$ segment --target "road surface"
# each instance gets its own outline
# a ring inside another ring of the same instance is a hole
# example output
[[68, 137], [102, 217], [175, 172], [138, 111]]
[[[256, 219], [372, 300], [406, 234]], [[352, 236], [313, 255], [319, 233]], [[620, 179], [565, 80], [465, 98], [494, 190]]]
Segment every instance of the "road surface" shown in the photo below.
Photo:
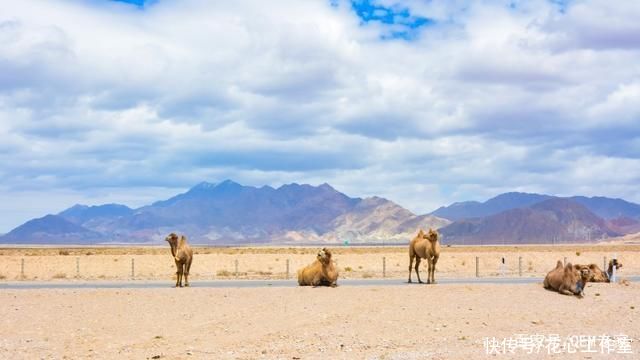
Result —
[[[127, 281], [98, 281], [69, 280], [65, 281], [48, 281], [44, 282], [32, 281], [16, 281], [0, 283], [0, 290], [5, 289], [147, 289], [172, 287], [174, 283], [170, 280], [164, 281], [133, 280]], [[248, 288], [271, 287], [298, 287], [297, 281], [291, 280], [204, 280], [191, 282], [191, 287], [202, 288]], [[544, 279], [540, 277], [488, 277], [484, 278], [446, 278], [438, 279], [438, 284], [518, 284], [541, 283]], [[417, 283], [407, 284], [405, 279], [392, 278], [394, 279], [342, 279], [338, 281], [338, 286], [427, 286]], [[628, 281], [640, 282], [640, 276], [625, 276]]]

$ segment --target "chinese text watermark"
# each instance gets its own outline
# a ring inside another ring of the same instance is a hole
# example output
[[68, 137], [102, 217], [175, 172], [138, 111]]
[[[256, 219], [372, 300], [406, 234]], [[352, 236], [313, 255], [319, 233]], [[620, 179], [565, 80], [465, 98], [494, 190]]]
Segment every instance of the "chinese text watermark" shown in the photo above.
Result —
[[632, 347], [632, 338], [624, 334], [614, 335], [573, 335], [565, 337], [555, 334], [544, 335], [540, 334], [517, 334], [512, 337], [503, 338], [487, 337], [483, 338], [485, 353], [489, 355], [512, 354], [520, 353], [533, 354], [593, 353], [608, 354], [634, 354]]

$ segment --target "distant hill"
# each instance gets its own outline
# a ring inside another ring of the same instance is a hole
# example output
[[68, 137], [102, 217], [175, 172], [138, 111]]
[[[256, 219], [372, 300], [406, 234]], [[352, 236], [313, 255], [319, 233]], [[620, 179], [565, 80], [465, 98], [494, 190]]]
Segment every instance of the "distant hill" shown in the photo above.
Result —
[[85, 228], [69, 221], [60, 216], [54, 215], [47, 215], [43, 217], [31, 220], [19, 226], [0, 238], [5, 243], [22, 243], [45, 244], [85, 244], [99, 241], [103, 239], [101, 234]]
[[609, 227], [605, 220], [599, 217], [581, 204], [571, 199], [551, 198], [528, 207], [512, 209], [481, 218], [475, 218], [457, 221], [441, 229], [446, 244], [520, 244], [594, 242], [608, 237], [621, 235]]
[[623, 216], [623, 217], [614, 218], [607, 221], [608, 227], [618, 233], [623, 234], [631, 234], [640, 232], [640, 220], [638, 220]]
[[527, 207], [534, 204], [552, 198], [548, 195], [514, 192], [510, 192], [499, 195], [484, 202], [471, 201], [455, 203], [445, 207], [440, 208], [431, 213], [432, 215], [448, 219], [453, 221], [472, 218], [479, 218], [499, 213], [506, 210]]
[[0, 237], [0, 242], [30, 243], [56, 237], [67, 239], [78, 239], [79, 243], [94, 241], [128, 243], [160, 243], [170, 231], [185, 232], [193, 243], [219, 244], [274, 243], [288, 243], [297, 244], [337, 242], [366, 243], [407, 242], [419, 227], [441, 227], [451, 221], [428, 215], [418, 216], [388, 200], [376, 197], [363, 199], [349, 197], [327, 184], [317, 186], [294, 184], [284, 185], [276, 189], [268, 186], [259, 187], [245, 186], [229, 180], [216, 184], [203, 182], [176, 196], [136, 209], [116, 204], [93, 206], [76, 205], [59, 213], [55, 218], [60, 223], [44, 222], [36, 229], [30, 225], [23, 228], [9, 237]]
[[575, 196], [570, 198], [571, 199], [583, 205], [599, 216], [605, 219], [612, 219], [624, 217], [640, 220], [640, 205], [620, 199], [615, 199], [603, 197], [593, 197]]
[[92, 219], [98, 218], [113, 219], [129, 215], [133, 213], [133, 210], [124, 205], [116, 204], [109, 204], [97, 206], [92, 206], [80, 205], [78, 204], [59, 213], [58, 215], [74, 223], [83, 223]]
[[[484, 202], [469, 201], [465, 202], [459, 202], [445, 207], [441, 207], [431, 213], [433, 215], [455, 221], [465, 219], [486, 217], [507, 210], [519, 208], [526, 208], [537, 203], [553, 198], [558, 197], [548, 195], [514, 192], [510, 192], [499, 195]], [[600, 217], [608, 220], [623, 217], [640, 220], [640, 205], [620, 199], [615, 199], [603, 197], [594, 197], [575, 196], [567, 198], [581, 204]]]

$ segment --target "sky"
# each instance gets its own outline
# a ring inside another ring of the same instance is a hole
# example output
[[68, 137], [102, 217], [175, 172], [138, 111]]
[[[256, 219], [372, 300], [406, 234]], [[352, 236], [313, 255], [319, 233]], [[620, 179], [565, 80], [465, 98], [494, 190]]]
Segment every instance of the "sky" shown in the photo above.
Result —
[[75, 204], [123, 203], [134, 208], [173, 196], [202, 181], [217, 182], [227, 179], [254, 186], [292, 183], [329, 184], [352, 197], [383, 196], [420, 215], [457, 201], [486, 199], [510, 190], [560, 195], [610, 196], [640, 202], [640, 15], [638, 1], [516, 1], [338, 0], [218, 1], [0, 0], [0, 190], [0, 232], [7, 232], [27, 220], [60, 211]]

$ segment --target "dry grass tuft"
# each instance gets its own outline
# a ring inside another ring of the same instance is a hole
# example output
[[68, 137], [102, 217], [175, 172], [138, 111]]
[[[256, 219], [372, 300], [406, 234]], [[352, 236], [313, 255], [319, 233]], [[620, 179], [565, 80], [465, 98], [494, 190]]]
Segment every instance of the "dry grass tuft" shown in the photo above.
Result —
[[218, 270], [216, 274], [217, 276], [224, 277], [228, 277], [233, 275], [233, 273], [227, 270]]

